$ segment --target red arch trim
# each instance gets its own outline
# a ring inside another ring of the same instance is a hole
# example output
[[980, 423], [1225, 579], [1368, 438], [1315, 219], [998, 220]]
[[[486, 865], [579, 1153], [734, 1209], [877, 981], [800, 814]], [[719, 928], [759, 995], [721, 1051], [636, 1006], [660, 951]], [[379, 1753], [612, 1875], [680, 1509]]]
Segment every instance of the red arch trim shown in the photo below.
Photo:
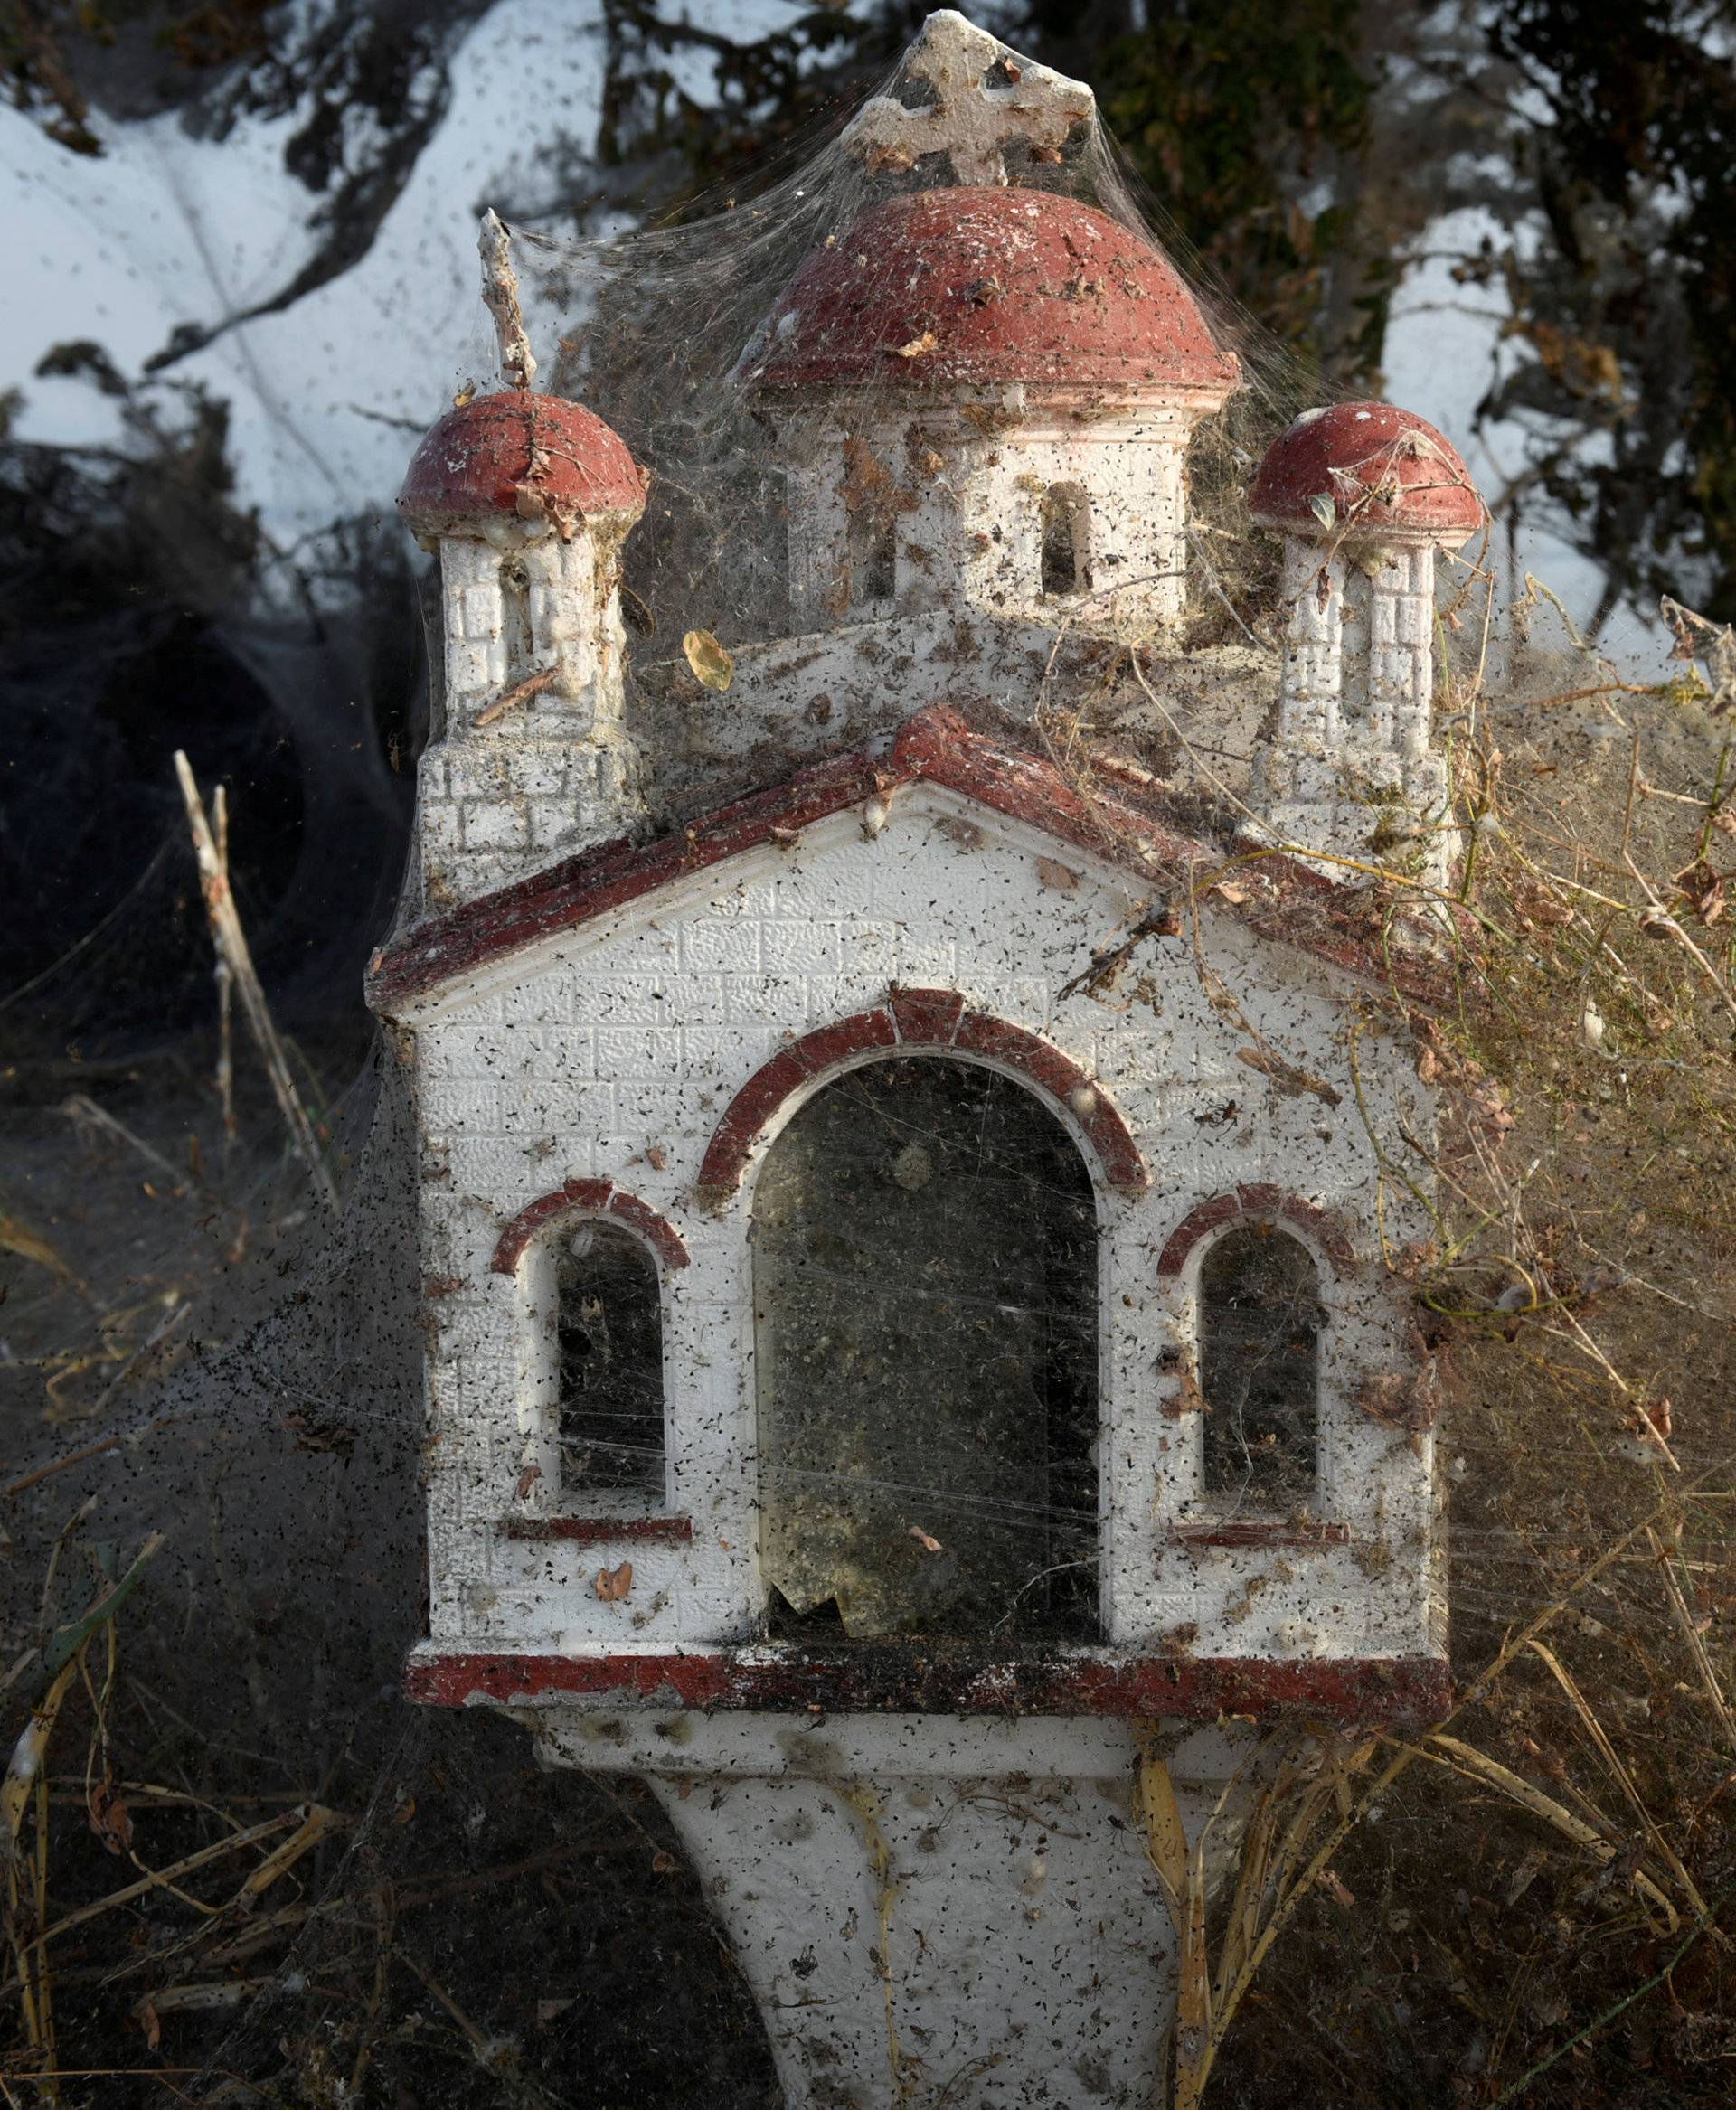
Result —
[[1184, 1218], [1165, 1244], [1156, 1267], [1161, 1277], [1179, 1275], [1192, 1248], [1208, 1233], [1233, 1221], [1284, 1220], [1312, 1236], [1341, 1275], [1358, 1266], [1352, 1241], [1340, 1218], [1267, 1182], [1242, 1186], [1200, 1203]]
[[533, 1201], [514, 1218], [502, 1230], [491, 1262], [491, 1272], [513, 1275], [524, 1250], [540, 1231], [565, 1214], [609, 1217], [637, 1233], [651, 1244], [667, 1267], [685, 1267], [690, 1260], [684, 1240], [666, 1219], [638, 1198], [605, 1180], [576, 1179]]
[[722, 1116], [706, 1151], [699, 1179], [701, 1198], [715, 1208], [740, 1190], [752, 1148], [783, 1104], [800, 1088], [850, 1059], [884, 1049], [943, 1049], [990, 1061], [1021, 1075], [1061, 1107], [1090, 1142], [1111, 1186], [1143, 1191], [1150, 1178], [1142, 1155], [1119, 1110], [1080, 1066], [1053, 1044], [1010, 1022], [968, 1007], [960, 994], [945, 990], [894, 989], [882, 1005], [808, 1032], [779, 1050], [740, 1090]]

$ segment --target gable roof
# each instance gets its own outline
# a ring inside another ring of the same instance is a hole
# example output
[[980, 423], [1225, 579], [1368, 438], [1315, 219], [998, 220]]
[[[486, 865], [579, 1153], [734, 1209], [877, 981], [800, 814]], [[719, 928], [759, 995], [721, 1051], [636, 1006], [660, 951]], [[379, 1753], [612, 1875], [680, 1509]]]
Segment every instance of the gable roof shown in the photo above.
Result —
[[1212, 888], [1233, 863], [1233, 882], [1212, 894], [1212, 906], [1254, 931], [1432, 1005], [1445, 994], [1439, 968], [1413, 953], [1384, 949], [1378, 909], [1297, 859], [1273, 852], [1246, 859], [1179, 832], [1161, 816], [1148, 791], [1123, 780], [1114, 761], [1099, 760], [1090, 796], [1056, 764], [943, 704], [920, 712], [902, 725], [889, 754], [855, 752], [805, 768], [779, 785], [750, 794], [646, 843], [618, 839], [420, 924], [373, 956], [366, 984], [370, 1005], [387, 1015], [518, 949], [596, 919], [769, 842], [788, 848], [815, 822], [919, 783], [944, 788], [1178, 898]]

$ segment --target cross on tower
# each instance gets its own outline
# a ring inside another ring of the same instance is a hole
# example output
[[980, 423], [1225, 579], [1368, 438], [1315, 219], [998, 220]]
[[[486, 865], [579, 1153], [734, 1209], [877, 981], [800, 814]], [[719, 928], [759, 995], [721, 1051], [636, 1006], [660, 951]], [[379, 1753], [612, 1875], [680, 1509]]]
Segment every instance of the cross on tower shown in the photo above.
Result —
[[[1056, 158], [1073, 128], [1094, 113], [1091, 89], [1053, 71], [1015, 57], [999, 41], [953, 9], [930, 14], [909, 57], [910, 71], [934, 89], [933, 106], [911, 109], [891, 97], [878, 97], [866, 103], [842, 136], [842, 145], [873, 172], [907, 169], [924, 153], [944, 153], [960, 184], [1001, 186], [1007, 183], [1003, 149], [1020, 137], [1044, 157]], [[991, 84], [987, 77], [998, 66], [1005, 80]]]

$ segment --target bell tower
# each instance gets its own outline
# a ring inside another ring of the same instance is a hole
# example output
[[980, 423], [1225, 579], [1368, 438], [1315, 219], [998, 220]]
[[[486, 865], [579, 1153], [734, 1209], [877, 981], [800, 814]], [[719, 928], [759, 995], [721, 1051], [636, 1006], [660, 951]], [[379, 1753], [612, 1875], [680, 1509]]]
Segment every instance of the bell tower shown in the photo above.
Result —
[[910, 169], [922, 156], [945, 156], [955, 183], [888, 196], [806, 262], [778, 300], [741, 367], [757, 411], [770, 425], [787, 476], [791, 613], [797, 628], [813, 630], [931, 609], [1143, 636], [1180, 618], [1185, 599], [1185, 453], [1192, 430], [1239, 385], [1236, 356], [1217, 344], [1191, 292], [1150, 238], [1064, 193], [1009, 183], [1005, 150], [1023, 143], [1034, 163], [1058, 161], [1068, 137], [1095, 116], [1090, 89], [1029, 61], [1009, 66], [1000, 42], [950, 10], [930, 16], [908, 66], [932, 100], [914, 109], [888, 96], [867, 104], [841, 144], [875, 175]]
[[450, 907], [627, 830], [644, 815], [637, 755], [621, 722], [625, 642], [618, 599], [621, 547], [644, 510], [648, 477], [609, 425], [582, 407], [531, 389], [536, 364], [524, 337], [505, 227], [491, 212], [483, 222], [485, 297], [499, 328], [505, 389], [461, 401], [433, 426], [413, 457], [397, 506], [420, 543], [439, 556], [444, 652], [444, 708], [420, 768], [419, 836], [426, 906]]

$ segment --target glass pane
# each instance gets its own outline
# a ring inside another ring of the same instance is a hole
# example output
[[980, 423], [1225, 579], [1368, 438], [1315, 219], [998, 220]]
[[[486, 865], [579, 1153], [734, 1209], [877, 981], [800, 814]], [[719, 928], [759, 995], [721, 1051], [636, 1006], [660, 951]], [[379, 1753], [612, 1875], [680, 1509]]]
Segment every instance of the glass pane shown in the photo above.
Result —
[[563, 1490], [640, 1490], [662, 1498], [665, 1484], [664, 1399], [660, 1285], [656, 1264], [635, 1239], [611, 1227], [584, 1224], [561, 1239], [556, 1259], [560, 1382], [559, 1435]]
[[1089, 1173], [1070, 1136], [1033, 1095], [998, 1074], [939, 1059], [878, 1062], [827, 1086], [796, 1116], [770, 1149], [753, 1202], [765, 1560], [775, 1631], [796, 1634], [1086, 1635], [1095, 1625], [1097, 1344], [1095, 1215]]
[[1268, 1226], [1255, 1225], [1229, 1232], [1206, 1253], [1200, 1278], [1201, 1387], [1206, 1403], [1204, 1484], [1208, 1492], [1231, 1494], [1255, 1506], [1279, 1506], [1313, 1490], [1317, 1437], [1317, 1345], [1321, 1320], [1314, 1261], [1299, 1241]]

